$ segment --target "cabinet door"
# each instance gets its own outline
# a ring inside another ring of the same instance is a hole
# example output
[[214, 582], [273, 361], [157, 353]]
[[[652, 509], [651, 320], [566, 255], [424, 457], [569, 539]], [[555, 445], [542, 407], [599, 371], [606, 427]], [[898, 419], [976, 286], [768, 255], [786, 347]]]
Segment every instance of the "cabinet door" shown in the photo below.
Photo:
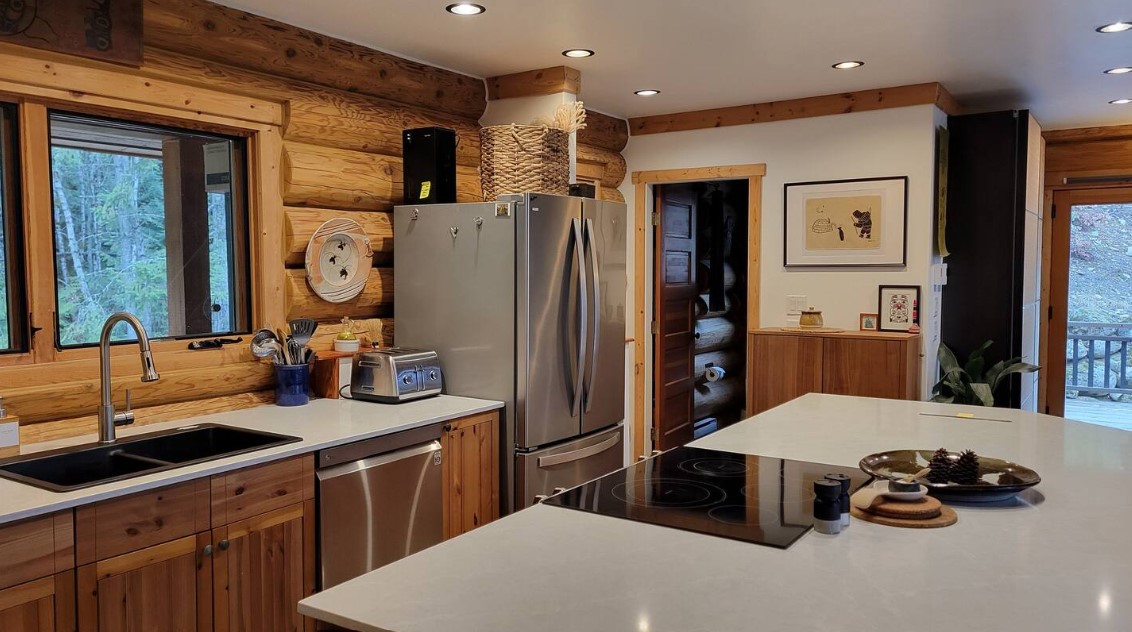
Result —
[[499, 514], [499, 450], [497, 413], [486, 413], [457, 420], [448, 425], [442, 440], [444, 491], [443, 509], [444, 515], [444, 535], [446, 539], [471, 530], [497, 518]]
[[211, 596], [211, 550], [208, 533], [190, 536], [79, 567], [77, 581], [79, 632], [207, 632], [212, 629]]
[[313, 628], [313, 622], [300, 615], [297, 610], [297, 602], [313, 592], [314, 568], [314, 501], [308, 501], [217, 528], [212, 534], [217, 547], [214, 560], [215, 622], [217, 632], [296, 632]]
[[74, 607], [74, 571], [68, 571], [52, 577], [42, 578], [0, 591], [0, 630], [7, 632], [71, 632], [75, 631]]
[[749, 369], [752, 407], [748, 414], [754, 415], [811, 392], [822, 392], [822, 338], [815, 336], [797, 335], [756, 334], [751, 336], [751, 365]]
[[894, 399], [908, 398], [908, 367], [907, 342], [895, 340], [840, 338], [830, 337], [824, 341], [823, 393]]

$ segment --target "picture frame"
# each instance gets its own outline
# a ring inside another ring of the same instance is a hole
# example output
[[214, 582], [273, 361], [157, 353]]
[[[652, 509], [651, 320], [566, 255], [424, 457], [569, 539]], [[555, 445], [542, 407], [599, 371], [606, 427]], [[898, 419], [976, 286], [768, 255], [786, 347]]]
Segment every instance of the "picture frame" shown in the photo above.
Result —
[[921, 287], [916, 285], [881, 285], [878, 289], [878, 331], [887, 332], [908, 332], [914, 325], [918, 325], [918, 312], [921, 293]]
[[784, 184], [784, 264], [785, 268], [821, 267], [906, 267], [907, 249], [906, 231], [907, 226], [908, 176], [892, 176], [887, 177], [790, 183]]
[[859, 331], [878, 331], [878, 323], [879, 313], [860, 313], [859, 318]]

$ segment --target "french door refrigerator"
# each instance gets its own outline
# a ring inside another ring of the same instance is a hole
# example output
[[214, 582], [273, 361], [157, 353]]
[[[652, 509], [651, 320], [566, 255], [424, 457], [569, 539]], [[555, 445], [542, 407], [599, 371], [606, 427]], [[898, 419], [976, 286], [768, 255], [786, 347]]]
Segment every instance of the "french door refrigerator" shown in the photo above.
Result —
[[394, 298], [395, 342], [400, 346], [433, 349], [439, 353], [447, 393], [505, 401], [500, 464], [503, 510], [528, 507], [540, 495], [575, 486], [622, 467], [625, 382], [626, 210], [624, 204], [579, 198], [530, 193], [501, 196], [498, 202], [399, 206], [394, 211]]

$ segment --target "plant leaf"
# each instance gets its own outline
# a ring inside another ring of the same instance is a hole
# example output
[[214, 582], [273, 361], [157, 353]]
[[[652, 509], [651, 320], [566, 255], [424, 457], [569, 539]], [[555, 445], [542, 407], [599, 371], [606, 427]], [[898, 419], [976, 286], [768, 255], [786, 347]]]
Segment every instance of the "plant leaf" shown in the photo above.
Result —
[[954, 354], [945, 344], [941, 343], [938, 350], [938, 358], [941, 369], [944, 374], [949, 374], [954, 371], [961, 370], [960, 366]]
[[1038, 366], [1032, 364], [1021, 362], [1016, 358], [1011, 360], [1012, 363], [1003, 367], [990, 384], [992, 391], [997, 389], [1002, 380], [1012, 374], [1017, 373], [1030, 373], [1039, 370]]
[[984, 406], [994, 406], [994, 397], [991, 387], [985, 383], [972, 383], [971, 386], [973, 392], [979, 400], [978, 403]]

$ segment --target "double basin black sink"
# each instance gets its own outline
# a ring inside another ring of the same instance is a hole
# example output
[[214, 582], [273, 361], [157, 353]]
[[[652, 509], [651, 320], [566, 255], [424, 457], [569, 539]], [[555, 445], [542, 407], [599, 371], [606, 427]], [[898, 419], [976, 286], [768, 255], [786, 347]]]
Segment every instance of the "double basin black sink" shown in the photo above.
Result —
[[177, 468], [300, 441], [300, 437], [244, 429], [215, 424], [202, 424], [193, 426], [123, 438], [112, 444], [87, 444], [0, 461], [0, 478], [6, 478], [56, 492], [64, 492]]

